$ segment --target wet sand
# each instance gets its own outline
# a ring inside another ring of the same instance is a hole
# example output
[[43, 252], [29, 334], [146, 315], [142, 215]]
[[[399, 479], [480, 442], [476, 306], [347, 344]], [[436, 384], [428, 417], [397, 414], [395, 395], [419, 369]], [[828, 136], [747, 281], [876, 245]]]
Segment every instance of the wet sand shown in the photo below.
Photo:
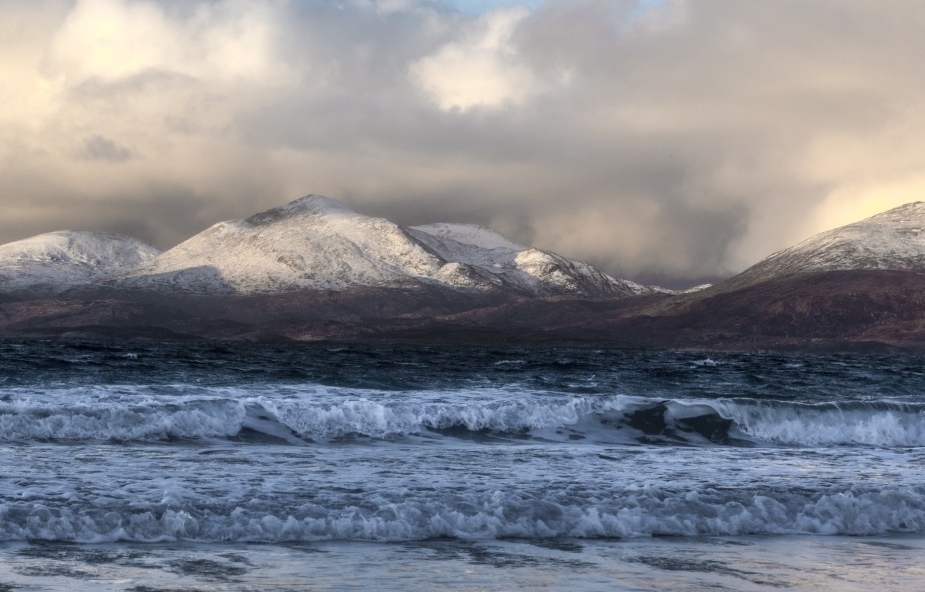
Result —
[[499, 540], [481, 541], [442, 540], [396, 543], [328, 542], [305, 544], [127, 544], [7, 543], [0, 546], [0, 590], [175, 592], [201, 591], [302, 590], [638, 590], [642, 591], [713, 590], [764, 591], [777, 590], [920, 590], [925, 578], [925, 536], [865, 537], [764, 536], [758, 537], [654, 538], [619, 540]]

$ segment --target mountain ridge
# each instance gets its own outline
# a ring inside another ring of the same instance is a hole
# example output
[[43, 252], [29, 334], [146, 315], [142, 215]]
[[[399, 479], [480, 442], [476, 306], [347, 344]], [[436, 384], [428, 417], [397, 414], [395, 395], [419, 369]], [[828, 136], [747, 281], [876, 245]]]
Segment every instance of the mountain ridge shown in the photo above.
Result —
[[[612, 278], [587, 264], [512, 242], [492, 230], [474, 225], [440, 223], [404, 228], [384, 219], [365, 216], [330, 198], [308, 196], [244, 219], [222, 222], [123, 273], [112, 274], [113, 265], [101, 265], [107, 272], [71, 290], [46, 291], [29, 298], [10, 293], [0, 295], [0, 336], [85, 336], [267, 340], [272, 339], [480, 344], [590, 344], [617, 347], [691, 349], [872, 349], [897, 347], [925, 352], [925, 243], [920, 232], [925, 226], [925, 203], [913, 203], [819, 235], [769, 256], [744, 272], [715, 286], [694, 292], [668, 292]], [[25, 249], [25, 256], [45, 251]]]
[[541, 250], [522, 247], [487, 229], [449, 224], [404, 228], [387, 220], [360, 214], [339, 201], [316, 195], [309, 195], [244, 219], [220, 222], [165, 252], [153, 260], [109, 282], [114, 287], [207, 294], [266, 293], [300, 290], [340, 290], [356, 286], [379, 287], [432, 283], [453, 289], [483, 291], [511, 288], [533, 296], [572, 293], [588, 296], [646, 293], [648, 289], [627, 281], [614, 279], [587, 264]]

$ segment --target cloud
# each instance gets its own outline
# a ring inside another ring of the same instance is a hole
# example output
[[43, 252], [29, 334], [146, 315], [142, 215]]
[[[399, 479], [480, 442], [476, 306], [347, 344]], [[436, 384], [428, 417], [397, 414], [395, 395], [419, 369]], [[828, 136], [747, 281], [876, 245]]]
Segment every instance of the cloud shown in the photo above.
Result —
[[925, 195], [922, 156], [925, 152], [925, 84], [919, 72], [924, 48], [925, 7], [899, 0], [816, 2], [548, 0], [532, 10], [516, 5], [472, 13], [457, 11], [451, 3], [422, 0], [336, 0], [309, 3], [292, 0], [40, 0], [28, 3], [0, 0], [0, 193], [3, 197], [0, 243], [66, 227], [128, 232], [167, 247], [221, 219], [242, 217], [313, 191], [344, 200], [357, 209], [408, 224], [442, 220], [490, 224], [512, 238], [593, 262], [620, 276], [686, 281], [732, 273], [808, 235]]
[[465, 111], [477, 107], [491, 108], [520, 104], [540, 91], [540, 83], [528, 67], [522, 63], [511, 38], [519, 22], [530, 14], [525, 7], [492, 11], [480, 17], [460, 39], [446, 44], [436, 52], [411, 64], [410, 75], [413, 81], [433, 99], [440, 108], [446, 110], [457, 109]]
[[109, 139], [98, 135], [85, 139], [83, 150], [79, 153], [85, 158], [101, 160], [107, 160], [113, 162], [121, 162], [131, 158], [131, 152], [126, 148]]
[[524, 7], [535, 8], [542, 4], [544, 0], [454, 0], [451, 4], [464, 13], [479, 14], [507, 6], [520, 6]]
[[79, 0], [54, 35], [45, 61], [51, 70], [73, 79], [117, 80], [146, 71], [163, 71], [211, 81], [253, 82], [266, 84], [278, 70], [275, 66], [272, 45], [276, 25], [271, 5], [264, 2], [244, 2], [240, 0], [198, 3], [184, 10], [176, 6], [148, 1], [102, 0]]

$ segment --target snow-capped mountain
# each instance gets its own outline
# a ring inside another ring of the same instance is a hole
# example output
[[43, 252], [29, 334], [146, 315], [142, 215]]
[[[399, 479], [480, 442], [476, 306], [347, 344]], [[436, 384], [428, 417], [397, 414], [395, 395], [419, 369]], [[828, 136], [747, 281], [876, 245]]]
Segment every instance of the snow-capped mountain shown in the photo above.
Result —
[[587, 294], [615, 294], [634, 295], [652, 293], [652, 289], [627, 280], [619, 280], [603, 273], [586, 263], [565, 258], [551, 252], [525, 247], [509, 240], [494, 231], [475, 225], [438, 223], [407, 228], [409, 233], [445, 260], [459, 262], [495, 277], [502, 283], [533, 293], [542, 293], [551, 290]]
[[487, 229], [464, 225], [440, 224], [406, 229], [387, 220], [358, 214], [340, 202], [322, 196], [310, 195], [243, 220], [226, 221], [215, 225], [118, 279], [115, 284], [127, 287], [200, 293], [270, 293], [305, 289], [336, 290], [362, 286], [375, 287], [406, 286], [421, 282], [454, 288], [484, 291], [496, 288], [512, 288], [534, 295], [557, 294], [601, 295], [646, 293], [647, 288], [609, 277], [586, 264], [543, 251], [522, 247]]
[[77, 286], [100, 281], [106, 278], [124, 273], [152, 260], [160, 253], [158, 249], [140, 240], [125, 236], [108, 233], [66, 230], [51, 232], [0, 246], [0, 292], [19, 292], [58, 293]]
[[[434, 224], [405, 228], [383, 219], [361, 215], [339, 202], [318, 196], [309, 196], [245, 219], [219, 223], [165, 253], [134, 239], [96, 233], [57, 232], [0, 247], [0, 336], [92, 335], [161, 338], [344, 340], [454, 343], [609, 343], [621, 346], [720, 349], [902, 347], [925, 348], [925, 203], [910, 204], [817, 236], [771, 256], [749, 270], [710, 289], [679, 293], [617, 280], [583, 263], [515, 243], [489, 229], [464, 224]], [[576, 298], [529, 298], [550, 295]], [[621, 298], [644, 293], [646, 298]]]
[[915, 202], [901, 206], [852, 224], [818, 234], [794, 246], [775, 253], [761, 261], [733, 279], [735, 285], [756, 283], [775, 278], [810, 272], [841, 270], [902, 270], [925, 269], [925, 202]]
[[205, 293], [247, 293], [284, 291], [302, 288], [337, 290], [356, 285], [382, 285], [395, 284], [413, 278], [429, 278], [450, 275], [453, 270], [411, 238], [398, 226], [386, 220], [362, 216], [337, 201], [318, 196], [308, 196], [280, 207], [240, 220], [220, 222], [164, 253], [153, 261], [134, 270], [120, 280], [119, 284], [142, 288], [165, 289]]

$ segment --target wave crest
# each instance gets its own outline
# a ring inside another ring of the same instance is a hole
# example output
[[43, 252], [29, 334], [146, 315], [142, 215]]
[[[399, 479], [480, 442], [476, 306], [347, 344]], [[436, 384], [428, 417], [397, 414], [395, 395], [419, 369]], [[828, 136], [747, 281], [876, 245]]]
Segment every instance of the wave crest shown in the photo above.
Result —
[[25, 397], [0, 403], [0, 441], [53, 441], [60, 440], [167, 441], [179, 439], [238, 439], [244, 441], [288, 443], [347, 441], [358, 438], [386, 440], [398, 438], [536, 439], [555, 441], [626, 444], [841, 446], [925, 447], [925, 405], [892, 402], [807, 404], [753, 399], [661, 400], [622, 396], [563, 396], [537, 395], [531, 398], [472, 397], [435, 401], [394, 397], [235, 397], [233, 392], [206, 392], [183, 397], [94, 396], [64, 405]]

